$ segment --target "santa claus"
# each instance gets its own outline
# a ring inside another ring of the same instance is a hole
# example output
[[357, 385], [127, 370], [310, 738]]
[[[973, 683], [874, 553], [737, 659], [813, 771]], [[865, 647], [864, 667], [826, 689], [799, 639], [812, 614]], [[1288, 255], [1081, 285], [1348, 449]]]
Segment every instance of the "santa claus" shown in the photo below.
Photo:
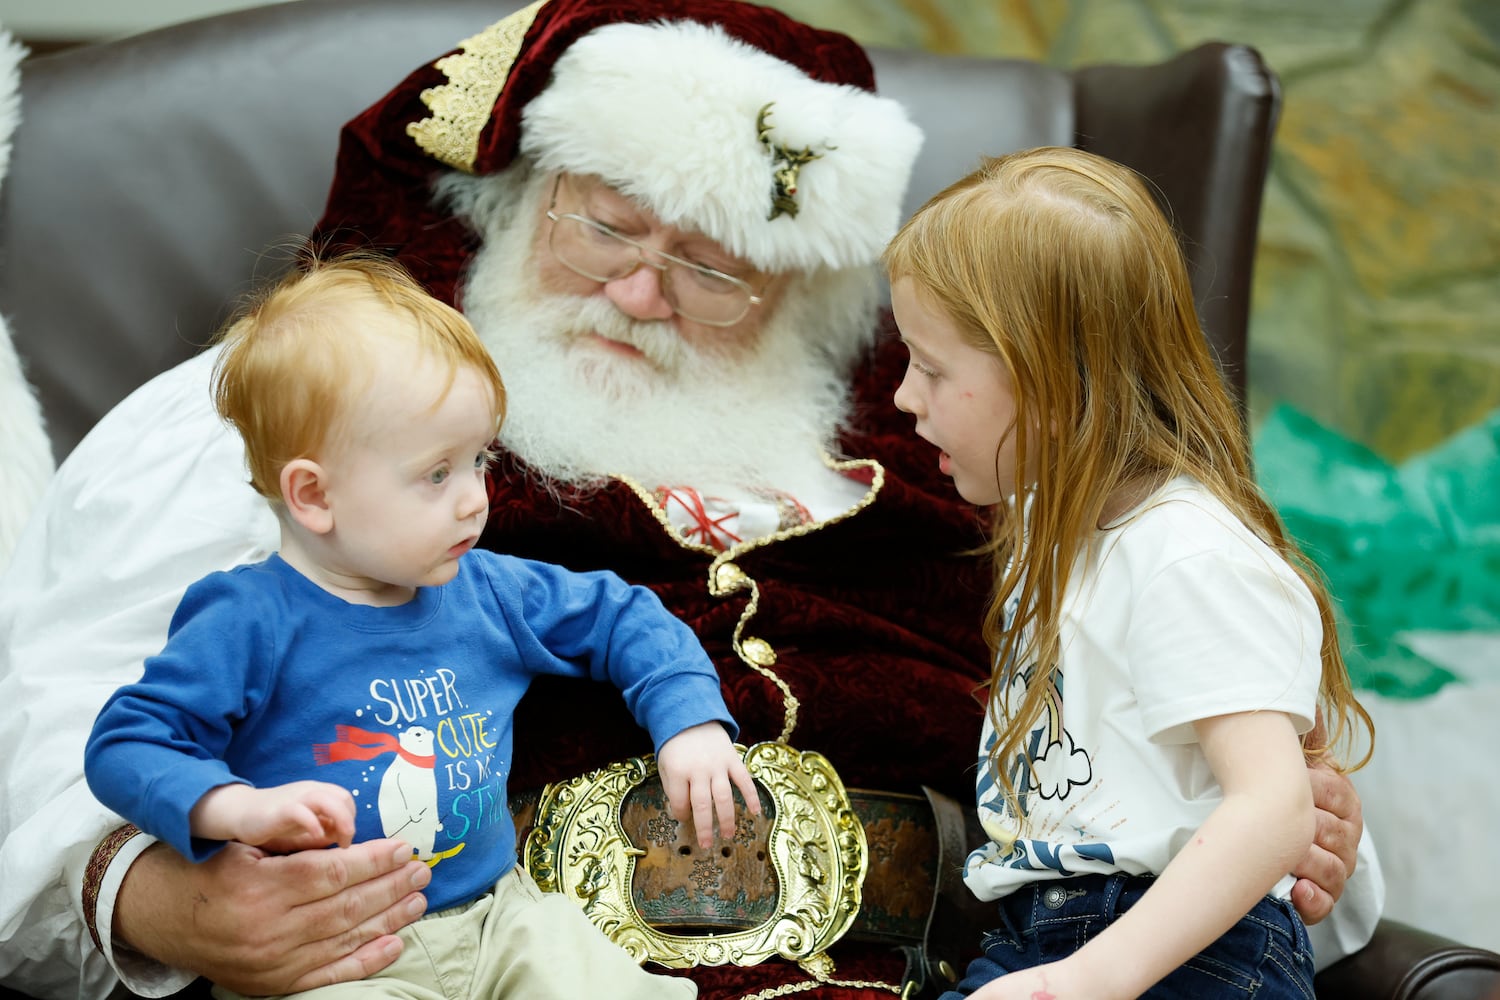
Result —
[[[968, 798], [980, 712], [974, 690], [989, 674], [978, 626], [990, 572], [973, 554], [984, 527], [890, 401], [907, 359], [888, 319], [880, 322], [874, 261], [892, 232], [921, 137], [900, 106], [877, 95], [867, 55], [850, 39], [735, 0], [551, 0], [522, 10], [419, 69], [344, 130], [335, 180], [315, 243], [382, 248], [469, 316], [496, 357], [510, 394], [483, 545], [584, 570], [606, 567], [651, 588], [696, 631], [716, 663], [742, 739], [821, 755], [823, 787], [842, 786], [863, 870], [824, 901], [857, 913], [832, 948], [797, 963], [775, 953], [752, 967], [706, 962], [688, 972], [706, 996], [873, 996], [938, 987], [962, 956], [943, 949], [978, 938], [944, 933], [963, 835], [944, 796]], [[228, 850], [194, 867], [83, 801], [72, 802], [67, 851], [87, 858], [82, 918], [110, 966], [74, 955], [83, 994], [119, 976], [136, 991], [172, 989], [200, 973], [243, 993], [281, 992], [370, 973], [391, 961], [395, 930], [421, 913], [422, 872], [369, 845], [274, 859]], [[103, 697], [160, 647], [175, 594], [203, 572], [271, 551], [275, 522], [244, 481], [237, 441], [210, 414], [206, 354], [160, 378], [107, 416], [103, 432], [162, 459], [133, 477], [134, 551], [112, 554], [144, 582], [112, 613], [118, 623], [96, 690], [70, 692], [81, 731]], [[536, 685], [518, 712], [512, 796], [518, 801], [649, 747], [612, 692], [564, 682]], [[727, 853], [692, 858], [658, 898], [638, 890], [636, 906], [682, 922], [672, 900], [688, 898], [690, 934], [726, 935], [777, 911], [765, 863], [728, 863]], [[7, 830], [7, 860], [29, 845], [37, 870], [8, 885], [30, 917], [76, 924], [73, 901], [51, 909], [65, 848]], [[43, 672], [46, 632], [29, 619], [12, 628], [11, 675]], [[813, 878], [842, 845], [808, 837], [795, 861]], [[1337, 894], [1344, 871], [1318, 875]]]
[[[323, 243], [384, 246], [469, 316], [503, 368], [510, 397], [484, 545], [581, 569], [609, 568], [655, 588], [712, 652], [746, 744], [769, 739], [828, 757], [874, 823], [873, 788], [886, 801], [878, 862], [864, 883], [883, 919], [858, 921], [850, 933], [877, 941], [860, 949], [841, 944], [827, 976], [900, 985], [908, 969], [898, 945], [921, 943], [938, 860], [922, 784], [964, 793], [986, 655], [974, 628], [987, 584], [983, 565], [963, 554], [982, 540], [979, 514], [959, 500], [887, 401], [904, 359], [890, 332], [878, 329], [873, 261], [890, 234], [921, 137], [899, 105], [874, 95], [868, 59], [855, 43], [743, 4], [562, 5], [554, 0], [536, 13], [517, 52], [514, 21], [500, 23], [414, 75], [345, 130], [337, 177], [317, 239]], [[540, 685], [519, 712], [513, 794], [521, 795], [641, 751], [640, 733], [605, 693], [565, 683]], [[693, 977], [713, 995], [812, 981], [808, 971], [776, 960], [752, 970], [699, 969]], [[730, 869], [711, 895], [721, 902], [759, 893]], [[483, 120], [447, 112], [477, 99], [493, 108]]]

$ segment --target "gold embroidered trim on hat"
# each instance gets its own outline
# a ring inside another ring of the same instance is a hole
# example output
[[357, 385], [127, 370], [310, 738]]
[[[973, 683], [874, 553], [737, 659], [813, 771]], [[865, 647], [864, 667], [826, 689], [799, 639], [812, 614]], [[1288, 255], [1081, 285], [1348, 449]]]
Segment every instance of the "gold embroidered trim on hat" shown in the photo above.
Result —
[[546, 0], [538, 0], [459, 43], [460, 53], [438, 59], [433, 65], [447, 76], [449, 83], [424, 90], [419, 97], [432, 112], [432, 116], [407, 125], [406, 132], [426, 154], [451, 167], [472, 174], [477, 158], [480, 135], [490, 120], [493, 110], [521, 47], [521, 43]]
[[772, 127], [769, 123], [770, 112], [774, 102], [768, 102], [759, 111], [756, 122], [757, 138], [772, 155], [772, 205], [766, 220], [773, 220], [784, 214], [795, 218], [800, 207], [796, 200], [798, 174], [802, 166], [813, 160], [821, 158], [821, 154], [812, 152], [811, 147], [795, 150], [787, 146], [772, 143], [769, 137]]
[[732, 634], [732, 647], [742, 663], [775, 685], [783, 696], [784, 724], [777, 742], [788, 743], [797, 723], [800, 702], [784, 679], [772, 669], [776, 662], [775, 649], [763, 639], [744, 635], [745, 627], [758, 611], [759, 589], [756, 581], [744, 573], [736, 561], [746, 553], [792, 538], [810, 534], [854, 516], [873, 503], [883, 487], [886, 470], [873, 459], [835, 460], [825, 454], [822, 461], [833, 471], [841, 473], [865, 468], [871, 472], [871, 484], [864, 497], [847, 510], [821, 521], [797, 524], [765, 536], [742, 541], [721, 552], [711, 546], [685, 538], [677, 531], [657, 497], [630, 477], [618, 475], [612, 476], [634, 492], [674, 541], [681, 547], [713, 557], [707, 573], [707, 589], [712, 596], [725, 597], [741, 590], [749, 590], [749, 598]]

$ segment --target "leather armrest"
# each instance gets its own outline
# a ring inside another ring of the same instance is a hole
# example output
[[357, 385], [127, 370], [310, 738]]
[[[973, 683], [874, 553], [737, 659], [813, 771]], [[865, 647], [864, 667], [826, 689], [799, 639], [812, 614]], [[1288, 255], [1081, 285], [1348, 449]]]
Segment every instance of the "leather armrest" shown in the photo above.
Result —
[[1447, 939], [1392, 920], [1381, 920], [1370, 943], [1360, 951], [1332, 965], [1317, 976], [1315, 987], [1319, 1000], [1500, 1000], [1500, 954], [1484, 949], [1464, 946]]

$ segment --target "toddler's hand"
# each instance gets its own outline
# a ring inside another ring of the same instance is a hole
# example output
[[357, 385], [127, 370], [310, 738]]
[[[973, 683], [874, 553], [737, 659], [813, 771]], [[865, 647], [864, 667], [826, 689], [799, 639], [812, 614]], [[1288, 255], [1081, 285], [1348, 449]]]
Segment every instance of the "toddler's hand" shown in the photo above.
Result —
[[714, 813], [718, 815], [720, 835], [726, 839], [732, 838], [735, 831], [733, 788], [738, 787], [751, 814], [760, 814], [759, 794], [741, 756], [719, 722], [710, 722], [687, 728], [664, 743], [658, 755], [658, 768], [672, 814], [680, 823], [691, 819], [700, 847], [712, 846]]
[[345, 848], [352, 843], [356, 815], [354, 801], [348, 790], [340, 786], [318, 781], [301, 781], [260, 789], [241, 784], [221, 785], [201, 797], [190, 814], [190, 825], [194, 836], [215, 840], [233, 840], [278, 853], [337, 845]]

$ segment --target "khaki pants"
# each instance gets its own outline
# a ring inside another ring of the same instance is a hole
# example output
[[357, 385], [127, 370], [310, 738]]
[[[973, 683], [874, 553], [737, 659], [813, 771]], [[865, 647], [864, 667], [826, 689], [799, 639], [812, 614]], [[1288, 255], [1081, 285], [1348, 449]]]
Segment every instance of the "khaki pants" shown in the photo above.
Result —
[[[617, 998], [634, 1000], [693, 1000], [698, 988], [687, 979], [647, 973], [588, 920], [580, 908], [560, 894], [542, 892], [519, 864], [499, 880], [492, 893], [469, 904], [430, 914], [399, 932], [406, 946], [395, 964], [367, 979], [320, 988], [293, 995], [300, 1000], [388, 997], [409, 1000], [465, 1000]], [[238, 995], [214, 986], [213, 995], [220, 1000], [244, 1000]]]

